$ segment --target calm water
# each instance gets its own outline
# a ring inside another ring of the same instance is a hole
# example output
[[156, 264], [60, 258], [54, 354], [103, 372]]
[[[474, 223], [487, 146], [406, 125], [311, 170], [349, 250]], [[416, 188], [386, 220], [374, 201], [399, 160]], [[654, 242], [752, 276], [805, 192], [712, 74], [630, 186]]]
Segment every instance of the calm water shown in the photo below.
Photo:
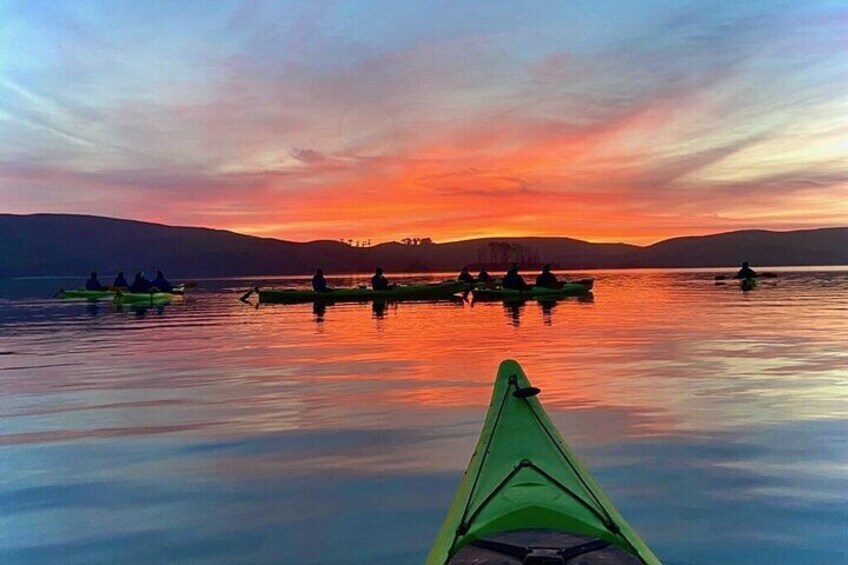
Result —
[[202, 281], [198, 291], [163, 308], [142, 310], [50, 298], [50, 292], [68, 281], [0, 281], [0, 464], [0, 562], [235, 562], [398, 564], [422, 562], [477, 440], [498, 362], [507, 357], [519, 360], [563, 433], [628, 520], [667, 563], [831, 563], [848, 561], [848, 269], [784, 271], [752, 292], [713, 284], [714, 271], [598, 272], [594, 301], [565, 300], [554, 306], [450, 303], [390, 305], [375, 311], [371, 304], [338, 304], [316, 313], [311, 305], [244, 305], [235, 298], [255, 281]]

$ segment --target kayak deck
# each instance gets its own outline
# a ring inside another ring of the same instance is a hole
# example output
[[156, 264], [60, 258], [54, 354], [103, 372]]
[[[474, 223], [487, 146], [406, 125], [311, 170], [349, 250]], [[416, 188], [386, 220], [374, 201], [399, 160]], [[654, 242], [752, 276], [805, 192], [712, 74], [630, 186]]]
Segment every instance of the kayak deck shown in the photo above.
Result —
[[449, 298], [465, 289], [464, 282], [446, 282], [434, 284], [398, 286], [383, 290], [375, 290], [368, 288], [338, 288], [319, 293], [313, 290], [297, 289], [261, 290], [257, 291], [260, 303], [286, 303], [360, 301], [381, 300], [389, 301], [396, 300], [422, 300], [445, 299]]
[[533, 286], [526, 290], [506, 289], [501, 287], [491, 288], [478, 288], [473, 291], [475, 300], [520, 300], [562, 298], [572, 296], [578, 296], [586, 294], [592, 291], [594, 284], [594, 279], [585, 279], [579, 282], [564, 283], [561, 288], [555, 289], [544, 287], [539, 287]]
[[[597, 551], [612, 546], [635, 558], [637, 563], [656, 564], [661, 563], [625, 521], [564, 441], [535, 396], [540, 391], [532, 387], [518, 364], [508, 359], [501, 364], [495, 384], [492, 399], [478, 444], [427, 560], [427, 565], [455, 565], [465, 562], [452, 559], [478, 548], [479, 540], [494, 539], [504, 534], [530, 530], [583, 536], [598, 543]], [[501, 556], [493, 560], [477, 560], [476, 564], [512, 563]], [[549, 547], [534, 547], [519, 543], [525, 549], [541, 552]], [[560, 556], [560, 561], [533, 561], [540, 563], [567, 563]], [[610, 563], [628, 563], [620, 560]]]

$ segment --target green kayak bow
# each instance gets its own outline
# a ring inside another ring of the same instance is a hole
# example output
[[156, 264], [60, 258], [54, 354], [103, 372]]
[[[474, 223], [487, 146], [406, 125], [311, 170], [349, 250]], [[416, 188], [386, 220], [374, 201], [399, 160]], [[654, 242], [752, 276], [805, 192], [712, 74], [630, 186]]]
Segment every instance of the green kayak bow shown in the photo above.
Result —
[[492, 399], [478, 444], [427, 560], [426, 565], [508, 563], [577, 563], [615, 563], [660, 564], [658, 559], [618, 512], [564, 441], [535, 396], [540, 390], [532, 387], [518, 363], [508, 359], [501, 364], [495, 384]]

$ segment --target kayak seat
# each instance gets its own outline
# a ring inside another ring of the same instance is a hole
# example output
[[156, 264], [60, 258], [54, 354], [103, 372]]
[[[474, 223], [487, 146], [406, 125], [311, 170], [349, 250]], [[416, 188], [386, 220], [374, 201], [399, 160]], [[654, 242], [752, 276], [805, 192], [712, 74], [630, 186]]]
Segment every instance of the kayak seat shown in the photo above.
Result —
[[519, 530], [494, 535], [476, 540], [468, 544], [458, 551], [447, 565], [641, 565], [641, 560], [607, 541], [584, 535], [544, 530]]

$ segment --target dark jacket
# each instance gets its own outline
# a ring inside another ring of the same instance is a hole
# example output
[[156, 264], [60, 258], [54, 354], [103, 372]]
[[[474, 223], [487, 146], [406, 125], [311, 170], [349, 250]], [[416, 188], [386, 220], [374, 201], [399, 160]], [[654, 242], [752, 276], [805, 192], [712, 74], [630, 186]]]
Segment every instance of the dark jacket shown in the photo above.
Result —
[[150, 283], [150, 287], [155, 287], [158, 291], [163, 292], [169, 292], [172, 290], [172, 286], [169, 281], [162, 276], [159, 276]]
[[541, 287], [551, 288], [555, 288], [559, 286], [559, 282], [554, 274], [550, 272], [543, 272], [537, 277], [535, 285]]
[[319, 292], [326, 292], [328, 289], [326, 280], [323, 275], [319, 275], [315, 274], [312, 279], [312, 287], [314, 291]]
[[757, 276], [755, 271], [749, 267], [745, 267], [740, 269], [734, 278], [739, 279], [756, 278]]
[[97, 291], [106, 289], [102, 286], [97, 278], [89, 278], [86, 282], [85, 286], [86, 290]]
[[463, 271], [458, 275], [457, 280], [465, 283], [472, 284], [476, 282], [475, 278], [467, 271]]
[[521, 275], [516, 272], [509, 272], [503, 277], [502, 284], [503, 288], [508, 289], [520, 290], [524, 290], [528, 288], [528, 286]]
[[389, 282], [387, 278], [383, 275], [375, 275], [371, 279], [371, 285], [374, 290], [385, 290], [389, 288]]
[[138, 293], [149, 292], [153, 285], [152, 286], [151, 282], [142, 276], [139, 276], [134, 279], [133, 283], [129, 286], [129, 291], [133, 293]]

